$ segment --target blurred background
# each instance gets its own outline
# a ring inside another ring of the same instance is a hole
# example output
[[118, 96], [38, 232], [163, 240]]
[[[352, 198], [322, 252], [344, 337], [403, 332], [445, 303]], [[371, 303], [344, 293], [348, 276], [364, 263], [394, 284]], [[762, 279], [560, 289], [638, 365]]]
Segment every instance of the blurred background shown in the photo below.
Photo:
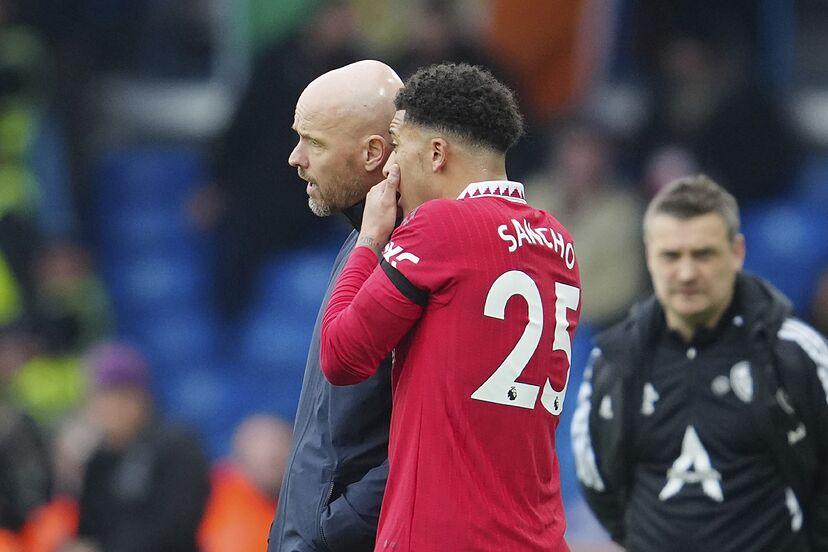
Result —
[[[292, 425], [312, 328], [335, 254], [348, 230], [343, 218], [316, 219], [308, 210], [304, 185], [286, 161], [295, 141], [291, 128], [295, 99], [318, 74], [358, 59], [375, 58], [392, 65], [404, 79], [422, 65], [448, 60], [484, 64], [516, 90], [528, 122], [528, 134], [509, 155], [509, 178], [526, 182], [529, 201], [557, 216], [573, 233], [581, 262], [584, 308], [574, 347], [570, 392], [557, 438], [572, 549], [598, 550], [604, 538], [579, 498], [569, 444], [569, 423], [591, 338], [649, 290], [641, 245], [640, 216], [651, 194], [676, 177], [703, 171], [728, 188], [740, 202], [748, 247], [747, 268], [769, 279], [792, 299], [799, 316], [828, 333], [828, 7], [823, 0], [211, 0], [0, 0], [0, 418], [26, 413], [49, 467], [50, 494], [30, 498], [15, 524], [0, 519], [0, 550], [59, 550], [74, 538], [79, 478], [102, 433], [91, 400], [104, 378], [90, 363], [89, 349], [115, 343], [142, 357], [153, 418], [191, 427], [211, 467], [212, 497], [228, 464], [237, 463], [259, 493], [268, 520], [281, 474], [280, 455], [290, 446], [283, 429]], [[199, 539], [203, 550], [242, 550], [209, 541], [203, 522]], [[248, 442], [270, 444], [268, 451], [238, 452]], [[0, 444], [8, 434], [0, 421]]]

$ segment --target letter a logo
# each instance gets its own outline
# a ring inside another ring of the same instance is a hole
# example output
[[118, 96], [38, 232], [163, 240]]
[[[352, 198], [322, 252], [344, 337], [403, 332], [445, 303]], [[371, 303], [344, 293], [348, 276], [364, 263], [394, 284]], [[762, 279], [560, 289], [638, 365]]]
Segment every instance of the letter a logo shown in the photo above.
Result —
[[659, 495], [660, 500], [665, 501], [678, 493], [685, 483], [701, 483], [704, 494], [718, 502], [723, 502], [723, 493], [720, 482], [721, 474], [712, 467], [710, 459], [693, 426], [688, 426], [683, 439], [681, 454], [675, 461], [667, 473], [668, 481]]

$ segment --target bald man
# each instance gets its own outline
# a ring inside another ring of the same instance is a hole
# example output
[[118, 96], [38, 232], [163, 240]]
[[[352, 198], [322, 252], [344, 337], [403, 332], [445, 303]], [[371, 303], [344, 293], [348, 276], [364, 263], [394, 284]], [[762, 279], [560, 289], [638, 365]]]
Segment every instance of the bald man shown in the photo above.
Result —
[[361, 61], [324, 74], [309, 84], [297, 101], [293, 128], [299, 139], [288, 160], [306, 183], [310, 209], [320, 217], [342, 212], [355, 228], [343, 245], [334, 265], [330, 281], [312, 337], [294, 429], [294, 442], [281, 488], [277, 515], [270, 532], [268, 552], [357, 552], [373, 550], [377, 524], [388, 471], [387, 454], [391, 401], [389, 360], [382, 361], [375, 376], [354, 387], [333, 387], [326, 381], [319, 366], [319, 341], [320, 319], [335, 281], [355, 244], [361, 224], [363, 202], [369, 189], [383, 179], [382, 169], [391, 151], [388, 129], [395, 112], [394, 98], [402, 83], [391, 67], [376, 61]]

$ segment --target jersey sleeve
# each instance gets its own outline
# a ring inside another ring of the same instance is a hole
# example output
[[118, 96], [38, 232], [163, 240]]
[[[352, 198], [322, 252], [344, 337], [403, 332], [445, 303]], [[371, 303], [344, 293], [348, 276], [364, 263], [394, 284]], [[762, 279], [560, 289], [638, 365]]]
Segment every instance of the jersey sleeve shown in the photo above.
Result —
[[380, 363], [407, 332], [420, 316], [423, 307], [410, 301], [395, 288], [377, 265], [377, 259], [373, 251], [365, 247], [356, 247], [337, 281], [323, 315], [320, 346], [320, 366], [327, 380], [334, 385], [350, 385], [358, 383], [373, 375]]
[[430, 224], [436, 218], [421, 208], [408, 217], [394, 232], [379, 262], [371, 249], [358, 246], [352, 253], [335, 286], [323, 316], [320, 349], [320, 365], [328, 381], [335, 385], [347, 385], [359, 383], [374, 374], [380, 362], [402, 339], [420, 317], [425, 307], [433, 301], [440, 301], [440, 291], [449, 278], [440, 246], [446, 245], [439, 237], [441, 227]]
[[451, 202], [446, 200], [437, 200], [426, 203], [412, 213], [393, 233], [382, 254], [380, 266], [390, 282], [406, 297], [415, 304], [439, 306], [447, 302], [450, 297], [454, 276], [461, 268], [458, 256], [448, 254], [449, 251], [459, 249], [460, 245], [453, 243], [451, 228], [458, 221], [454, 215]]

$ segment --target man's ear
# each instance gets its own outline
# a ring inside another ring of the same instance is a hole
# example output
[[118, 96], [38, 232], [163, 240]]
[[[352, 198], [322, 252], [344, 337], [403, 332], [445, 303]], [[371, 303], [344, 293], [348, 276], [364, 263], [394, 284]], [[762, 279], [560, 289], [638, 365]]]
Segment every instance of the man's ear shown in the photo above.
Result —
[[743, 234], [738, 234], [734, 237], [732, 245], [735, 259], [735, 267], [737, 271], [742, 270], [746, 254], [746, 242], [745, 238]]
[[445, 169], [449, 152], [449, 144], [444, 138], [433, 138], [430, 143], [431, 147], [431, 159], [432, 171], [436, 173]]
[[390, 151], [390, 146], [386, 140], [381, 135], [371, 135], [365, 144], [364, 151], [364, 167], [367, 172], [372, 172], [379, 168], [381, 169]]

